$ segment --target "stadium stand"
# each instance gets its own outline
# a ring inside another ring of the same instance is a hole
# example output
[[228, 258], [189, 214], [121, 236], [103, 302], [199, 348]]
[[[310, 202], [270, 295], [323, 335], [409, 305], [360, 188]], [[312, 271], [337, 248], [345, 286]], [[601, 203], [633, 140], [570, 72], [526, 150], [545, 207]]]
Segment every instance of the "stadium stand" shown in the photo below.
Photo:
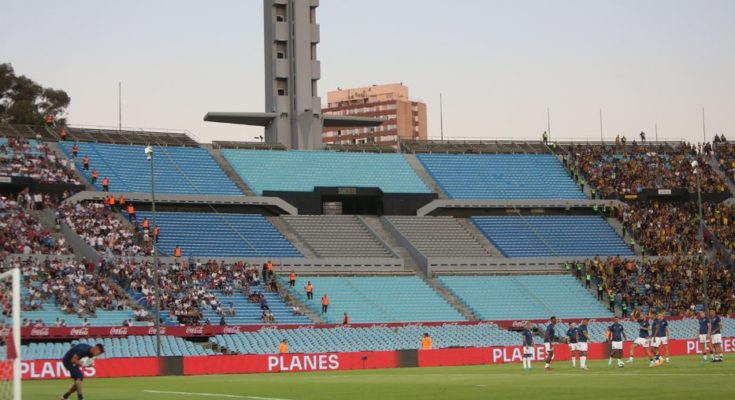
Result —
[[[220, 304], [223, 304], [225, 310], [229, 309], [230, 303], [235, 312], [234, 316], [225, 315], [225, 320], [228, 325], [258, 325], [264, 323], [262, 316], [264, 311], [260, 303], [251, 300], [239, 293], [229, 295], [220, 290], [210, 290], [210, 292], [216, 296]], [[302, 315], [294, 315], [292, 306], [288, 305], [277, 293], [267, 291], [265, 284], [249, 285], [249, 292], [253, 294], [262, 294], [265, 298], [268, 309], [273, 315], [277, 324], [297, 324], [301, 325], [312, 324], [312, 321]], [[220, 317], [212, 308], [203, 310], [204, 317], [215, 323], [219, 321]]]
[[604, 317], [613, 316], [586, 289], [570, 276], [562, 275], [528, 275], [506, 276], [447, 276], [439, 276], [438, 281], [477, 315], [484, 320], [543, 319], [553, 315], [561, 318]]
[[463, 154], [548, 154], [551, 149], [540, 142], [536, 142], [501, 140], [410, 140], [402, 139], [400, 144], [403, 151], [409, 153], [440, 153]]
[[[207, 213], [183, 212], [158, 212], [156, 222], [160, 229], [160, 237], [157, 247], [165, 254], [174, 256], [174, 250], [177, 245], [181, 248], [183, 256], [244, 257], [287, 258], [302, 257], [301, 253], [289, 242], [282, 235], [267, 219], [257, 214]], [[139, 211], [135, 213], [140, 221], [145, 217], [152, 223], [152, 213], [145, 211]]]
[[337, 215], [314, 215], [312, 216], [285, 216], [281, 217], [298, 236], [321, 257], [396, 257], [382, 241], [371, 232], [368, 228], [357, 216]]
[[451, 199], [495, 199], [502, 200], [511, 199], [515, 200], [524, 199], [586, 199], [585, 195], [572, 180], [555, 156], [551, 155], [519, 154], [473, 155], [431, 154], [418, 154], [417, 157], [443, 191]]
[[604, 219], [598, 216], [495, 216], [491, 217], [471, 217], [472, 221], [489, 240], [507, 257], [562, 256], [634, 255], [631, 250]]
[[680, 202], [639, 201], [630, 204], [629, 208], [621, 211], [621, 218], [625, 231], [633, 235], [638, 244], [644, 249], [645, 253], [651, 255], [696, 254], [700, 249], [698, 229], [698, 205], [694, 202]]
[[[154, 148], [155, 164], [156, 191], [160, 193], [208, 195], [242, 195], [242, 193], [226, 175], [206, 150], [202, 148], [165, 146]], [[150, 164], [145, 155], [144, 146], [78, 142], [79, 155], [75, 160], [77, 167], [91, 183], [91, 170], [97, 170], [98, 180], [94, 185], [98, 190], [102, 190], [102, 178], [107, 177], [110, 181], [109, 190], [116, 192], [138, 192], [147, 193], [151, 191], [151, 183]], [[60, 146], [71, 160], [73, 142], [59, 142]], [[83, 170], [83, 159], [87, 155], [90, 160], [89, 170]]]
[[[61, 359], [71, 346], [80, 343], [94, 345], [101, 342], [105, 348], [104, 358], [131, 358], [156, 356], [156, 339], [152, 336], [130, 336], [119, 338], [87, 338], [72, 342], [58, 343], [31, 343], [22, 346], [23, 359], [29, 360]], [[212, 350], [178, 337], [161, 336], [161, 356], [200, 356], [217, 354]]]
[[80, 183], [73, 171], [73, 164], [63, 157], [58, 157], [46, 144], [35, 139], [8, 137], [0, 137], [0, 175], [29, 177], [40, 183], [65, 183], [79, 185]]
[[[352, 322], [396, 322], [459, 321], [463, 320], [462, 316], [424, 282], [419, 277], [413, 276], [336, 277], [320, 277], [300, 276], [296, 288], [289, 288], [291, 294], [317, 314], [321, 312], [321, 296], [326, 293], [330, 300], [329, 311], [320, 315], [328, 323], [341, 323], [344, 311], [348, 313]], [[314, 300], [307, 300], [304, 290], [300, 287], [310, 281], [314, 286]]]
[[384, 218], [394, 227], [420, 252], [428, 257], [489, 257], [493, 256], [453, 217], [413, 217], [392, 216]]
[[222, 149], [221, 153], [247, 185], [258, 195], [262, 195], [264, 190], [283, 191], [313, 191], [315, 187], [377, 187], [388, 193], [432, 193], [401, 154], [348, 153], [343, 152], [303, 151], [270, 151]]
[[57, 255], [70, 254], [71, 250], [66, 244], [64, 238], [56, 238], [48, 229], [43, 226], [38, 218], [32, 214], [32, 209], [36, 206], [31, 195], [27, 192], [16, 197], [11, 195], [0, 197], [0, 249], [8, 254], [53, 254]]

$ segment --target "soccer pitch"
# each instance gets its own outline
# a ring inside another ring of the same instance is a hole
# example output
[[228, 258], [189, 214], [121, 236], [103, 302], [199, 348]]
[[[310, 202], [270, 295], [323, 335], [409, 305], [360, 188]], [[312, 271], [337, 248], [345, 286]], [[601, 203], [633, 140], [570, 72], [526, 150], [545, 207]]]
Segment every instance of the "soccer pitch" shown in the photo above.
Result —
[[[535, 363], [532, 372], [524, 372], [520, 364], [460, 367], [416, 368], [327, 372], [138, 378], [89, 379], [84, 382], [85, 400], [116, 400], [139, 399], [163, 400], [184, 399], [198, 400], [237, 399], [269, 400], [384, 399], [516, 399], [520, 398], [571, 399], [730, 399], [735, 398], [735, 363], [726, 359], [724, 363], [703, 363], [700, 357], [673, 357], [671, 363], [655, 368], [648, 368], [648, 359], [636, 359], [635, 364], [626, 364], [625, 368], [607, 367], [607, 361], [588, 361], [589, 370], [572, 369], [570, 362], [555, 362], [553, 371], [543, 372], [543, 363]], [[57, 399], [70, 384], [71, 380], [23, 382], [23, 399]]]

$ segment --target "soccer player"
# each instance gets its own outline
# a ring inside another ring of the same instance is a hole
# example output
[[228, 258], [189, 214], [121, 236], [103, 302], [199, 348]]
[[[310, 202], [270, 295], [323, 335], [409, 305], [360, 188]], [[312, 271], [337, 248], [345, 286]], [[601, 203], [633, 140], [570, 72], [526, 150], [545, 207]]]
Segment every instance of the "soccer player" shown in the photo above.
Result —
[[619, 323], [619, 318], [615, 316], [613, 325], [608, 327], [608, 332], [609, 340], [611, 344], [611, 351], [609, 360], [608, 364], [609, 368], [612, 364], [613, 357], [617, 359], [617, 364], [619, 368], [624, 368], [624, 363], [622, 362], [623, 352], [623, 342], [627, 340], [627, 338], [624, 331], [624, 327]]
[[628, 363], [634, 362], [634, 353], [637, 346], [644, 348], [646, 355], [648, 355], [650, 364], [653, 365], [653, 355], [650, 348], [650, 344], [651, 328], [649, 320], [646, 318], [640, 310], [636, 310], [632, 313], [639, 326], [639, 334], [631, 346], [630, 351], [630, 355]]
[[665, 358], [666, 363], [670, 362], [668, 356], [668, 340], [670, 333], [668, 323], [664, 317], [664, 313], [660, 311], [653, 323], [652, 331], [654, 336], [653, 340], [653, 344], [655, 355], [655, 365], [662, 365], [662, 354], [661, 347], [666, 345]]
[[586, 318], [582, 320], [582, 322], [577, 328], [577, 336], [578, 340], [577, 347], [580, 357], [580, 369], [587, 370], [586, 362], [588, 347], [588, 343], [589, 339], [588, 328], [589, 320], [590, 319]]
[[572, 365], [573, 368], [576, 368], [576, 356], [575, 352], [577, 352], [578, 348], [577, 344], [578, 342], [578, 331], [575, 323], [572, 322], [569, 326], [569, 328], [566, 333], [568, 345], [570, 350]]
[[698, 311], [699, 335], [699, 340], [702, 347], [703, 361], [706, 362], [708, 357], [707, 354], [711, 352], [712, 354], [712, 359], [714, 362], [714, 352], [712, 346], [710, 342], [711, 334], [711, 324], [709, 319], [704, 311]]
[[525, 371], [530, 371], [531, 367], [531, 363], [534, 350], [533, 341], [533, 327], [531, 322], [527, 322], [522, 332], [523, 358], [523, 367]]
[[547, 353], [544, 370], [549, 372], [551, 369], [551, 361], [553, 358], [553, 343], [558, 340], [556, 334], [555, 327], [557, 320], [555, 316], [552, 316], [549, 323], [546, 328], [544, 336], [544, 342], [545, 350]]
[[82, 388], [82, 382], [84, 378], [83, 374], [81, 370], [82, 365], [81, 360], [86, 357], [92, 358], [104, 353], [104, 346], [101, 344], [96, 344], [94, 347], [87, 344], [80, 343], [72, 347], [65, 355], [62, 360], [64, 367], [69, 371], [70, 375], [74, 382], [70, 389], [60, 397], [61, 400], [67, 400], [75, 391], [77, 394], [77, 400], [83, 400], [84, 398]]
[[710, 335], [713, 349], [713, 353], [712, 362], [723, 362], [723, 350], [721, 332], [721, 318], [716, 314], [715, 310], [710, 310], [709, 318], [711, 326]]

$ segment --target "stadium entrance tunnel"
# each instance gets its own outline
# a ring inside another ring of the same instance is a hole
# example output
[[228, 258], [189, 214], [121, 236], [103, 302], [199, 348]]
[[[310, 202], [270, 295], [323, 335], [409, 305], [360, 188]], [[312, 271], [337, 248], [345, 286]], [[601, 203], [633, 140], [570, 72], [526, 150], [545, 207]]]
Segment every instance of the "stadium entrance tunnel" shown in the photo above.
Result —
[[439, 197], [434, 193], [385, 193], [380, 188], [356, 187], [315, 187], [313, 192], [271, 191], [264, 191], [263, 196], [281, 198], [298, 209], [298, 213], [304, 215], [342, 214], [347, 215], [415, 215], [418, 209]]

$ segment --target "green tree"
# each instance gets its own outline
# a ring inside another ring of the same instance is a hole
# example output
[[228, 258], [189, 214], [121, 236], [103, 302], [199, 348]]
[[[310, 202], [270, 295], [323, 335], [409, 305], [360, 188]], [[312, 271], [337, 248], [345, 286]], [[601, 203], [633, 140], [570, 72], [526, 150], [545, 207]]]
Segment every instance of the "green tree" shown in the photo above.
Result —
[[45, 123], [45, 116], [49, 114], [53, 116], [57, 125], [66, 125], [66, 111], [71, 99], [65, 91], [51, 88], [45, 88], [24, 75], [16, 75], [12, 65], [8, 63], [0, 64], [0, 122], [37, 125]]

